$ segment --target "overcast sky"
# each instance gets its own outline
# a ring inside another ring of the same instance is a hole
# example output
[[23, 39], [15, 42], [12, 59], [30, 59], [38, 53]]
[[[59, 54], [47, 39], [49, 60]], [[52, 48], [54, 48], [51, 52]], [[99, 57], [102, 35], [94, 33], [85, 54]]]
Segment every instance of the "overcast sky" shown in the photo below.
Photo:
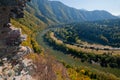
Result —
[[69, 6], [72, 7], [79, 9], [85, 9], [90, 11], [93, 10], [106, 10], [110, 12], [115, 15], [120, 15], [120, 0], [53, 0], [56, 1], [60, 1]]

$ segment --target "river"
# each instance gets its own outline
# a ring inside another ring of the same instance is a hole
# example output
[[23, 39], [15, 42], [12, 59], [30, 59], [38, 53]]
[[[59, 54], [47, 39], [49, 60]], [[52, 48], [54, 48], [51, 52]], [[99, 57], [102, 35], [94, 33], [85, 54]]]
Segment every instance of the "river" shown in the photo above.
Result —
[[81, 62], [80, 59], [76, 58], [74, 58], [70, 55], [64, 54], [63, 52], [55, 50], [51, 47], [47, 45], [43, 38], [43, 37], [45, 34], [46, 33], [50, 30], [53, 30], [57, 28], [48, 28], [44, 30], [40, 32], [39, 32], [36, 39], [40, 46], [42, 46], [44, 49], [44, 53], [50, 55], [50, 56], [54, 56], [57, 60], [62, 61], [63, 61], [68, 64], [72, 66], [78, 67], [89, 68], [94, 71], [97, 71], [95, 70], [100, 71], [109, 72], [115, 75], [120, 77], [120, 72], [119, 74], [120, 70], [120, 69], [106, 68], [100, 67], [102, 66], [94, 65], [90, 64], [86, 62], [84, 63]]

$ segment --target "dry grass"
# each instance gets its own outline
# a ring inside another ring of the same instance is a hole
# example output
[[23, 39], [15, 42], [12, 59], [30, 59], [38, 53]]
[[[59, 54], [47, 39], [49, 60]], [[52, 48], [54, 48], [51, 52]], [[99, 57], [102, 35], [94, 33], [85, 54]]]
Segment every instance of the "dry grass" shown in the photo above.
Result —
[[56, 43], [57, 41], [57, 44], [63, 44], [63, 41], [59, 40], [55, 37], [53, 31], [52, 33], [51, 31], [50, 36]]
[[[120, 55], [120, 51], [116, 51], [104, 50], [98, 50], [87, 48], [82, 48], [75, 45], [73, 45], [62, 43], [64, 42], [60, 40], [55, 37], [53, 32], [51, 32], [50, 35], [51, 39], [53, 40], [58, 44], [65, 44], [67, 48], [72, 49], [76, 51], [81, 52], [79, 51], [90, 53], [101, 54], [108, 53], [112, 53], [114, 55]], [[109, 46], [104, 46], [96, 44], [92, 45], [98, 47], [107, 47]], [[86, 43], [85, 45], [87, 45]], [[90, 47], [90, 44], [89, 45]]]
[[69, 80], [67, 73], [66, 67], [65, 69], [64, 67], [61, 63], [57, 61], [53, 58], [49, 56], [49, 57], [46, 55], [31, 54], [27, 55], [26, 57], [33, 60], [33, 62], [36, 66], [35, 73], [34, 71], [33, 77], [37, 80]]

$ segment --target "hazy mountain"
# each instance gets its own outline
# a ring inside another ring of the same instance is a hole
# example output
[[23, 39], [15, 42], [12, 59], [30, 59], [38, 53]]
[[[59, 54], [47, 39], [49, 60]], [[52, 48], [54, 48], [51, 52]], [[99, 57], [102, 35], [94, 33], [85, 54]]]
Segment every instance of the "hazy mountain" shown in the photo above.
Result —
[[42, 0], [32, 0], [32, 2], [27, 5], [29, 5], [27, 9], [27, 11], [33, 14], [44, 22], [48, 23], [61, 22], [72, 22], [87, 21], [93, 21], [97, 20], [112, 19], [116, 19], [117, 17], [113, 15], [106, 11], [103, 10], [99, 11], [101, 10], [90, 11], [84, 10], [80, 10], [70, 7], [69, 7], [58, 1], [54, 1]]

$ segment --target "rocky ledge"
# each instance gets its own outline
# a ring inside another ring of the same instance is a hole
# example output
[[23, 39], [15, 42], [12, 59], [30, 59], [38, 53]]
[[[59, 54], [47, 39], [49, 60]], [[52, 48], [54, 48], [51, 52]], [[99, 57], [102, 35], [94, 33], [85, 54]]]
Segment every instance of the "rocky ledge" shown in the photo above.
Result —
[[7, 58], [3, 58], [0, 62], [0, 80], [34, 80], [31, 75], [32, 75], [32, 71], [34, 71], [35, 66], [32, 62], [32, 60], [28, 59], [24, 58], [26, 59], [22, 59], [22, 58], [16, 61], [16, 60], [9, 61]]
[[0, 36], [0, 59], [1, 57], [0, 64], [0, 80], [33, 80], [31, 74], [32, 76], [32, 72], [35, 68], [35, 66], [32, 62], [32, 60], [24, 58], [23, 57], [28, 54], [31, 53], [32, 53], [32, 51], [29, 47], [23, 46], [21, 46], [21, 44], [25, 39], [26, 41], [27, 35], [23, 35], [20, 28], [16, 28], [9, 23], [6, 26], [2, 27], [1, 26], [0, 33], [1, 33]]

